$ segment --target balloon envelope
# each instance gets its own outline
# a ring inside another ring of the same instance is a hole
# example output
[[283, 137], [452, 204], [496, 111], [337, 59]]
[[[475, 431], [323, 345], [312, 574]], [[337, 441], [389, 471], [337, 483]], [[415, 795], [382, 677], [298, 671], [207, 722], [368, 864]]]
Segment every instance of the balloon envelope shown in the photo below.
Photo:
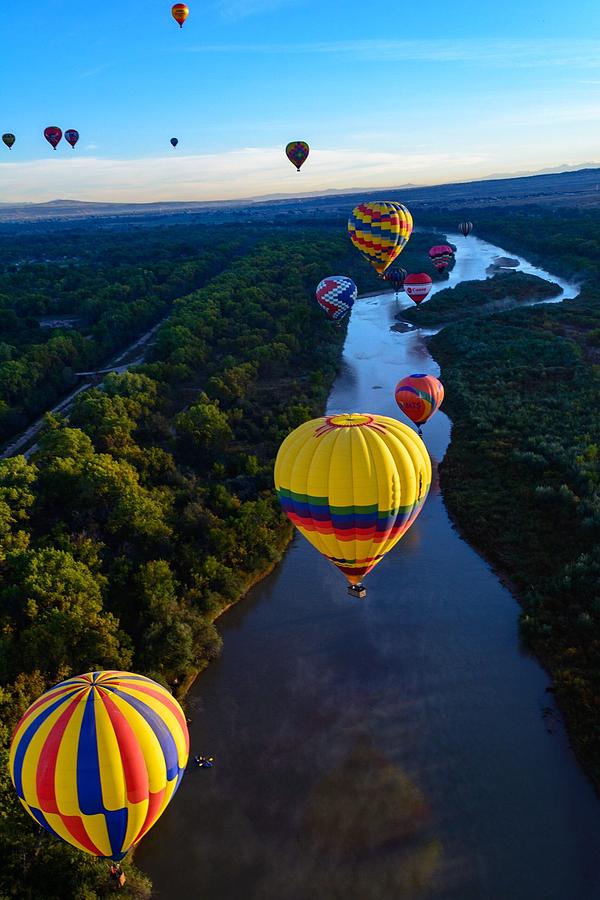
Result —
[[79, 139], [79, 132], [74, 129], [68, 129], [64, 134], [65, 140], [72, 146], [73, 150]]
[[395, 292], [397, 293], [403, 289], [404, 281], [408, 274], [406, 269], [398, 267], [391, 267], [384, 274], [384, 279], [390, 282]]
[[417, 305], [423, 301], [428, 295], [432, 287], [432, 279], [425, 273], [415, 273], [407, 276], [404, 281], [404, 287], [405, 291], [408, 295]]
[[447, 244], [441, 245], [436, 245], [430, 248], [429, 253], [430, 258], [433, 259], [440, 256], [452, 256], [454, 252], [453, 248]]
[[432, 415], [439, 409], [444, 397], [444, 389], [442, 383], [436, 376], [425, 374], [412, 374], [400, 380], [395, 389], [395, 399], [400, 409], [412, 422], [418, 426], [425, 424]]
[[179, 143], [178, 138], [173, 137], [173, 138], [170, 139], [170, 142], [173, 147], [177, 147], [178, 143]]
[[408, 209], [401, 204], [391, 201], [369, 201], [360, 204], [354, 209], [348, 222], [348, 230], [353, 244], [374, 267], [379, 274], [383, 273], [400, 254], [410, 237], [413, 227], [412, 217]]
[[55, 150], [62, 137], [62, 130], [56, 126], [47, 126], [44, 131], [44, 136]]
[[179, 25], [181, 29], [189, 15], [189, 9], [187, 5], [183, 3], [177, 3], [172, 6], [171, 12], [172, 16]]
[[179, 785], [188, 759], [189, 737], [185, 718], [180, 706], [167, 690], [149, 678], [122, 671], [99, 671], [70, 678], [47, 691], [24, 713], [13, 734], [9, 759], [10, 775], [22, 804], [34, 819], [48, 831], [79, 849], [94, 855], [119, 860], [137, 843], [161, 815]]
[[346, 276], [329, 276], [321, 281], [316, 289], [316, 299], [329, 318], [335, 321], [341, 321], [349, 312], [357, 298], [358, 290], [353, 280]]
[[466, 237], [473, 231], [473, 223], [469, 221], [460, 222], [458, 227], [460, 232]]
[[354, 584], [358, 583], [400, 539], [416, 519], [426, 498], [431, 480], [431, 463], [424, 444], [413, 430], [392, 418], [378, 415], [351, 413], [318, 418], [304, 423], [287, 436], [280, 447], [275, 464], [275, 485], [282, 508], [300, 532]]
[[11, 149], [15, 142], [16, 138], [14, 134], [10, 133], [6, 133], [2, 135], [2, 140], [7, 147]]
[[287, 144], [285, 152], [291, 163], [296, 166], [297, 170], [300, 171], [300, 169], [308, 157], [310, 150], [309, 145], [304, 141], [294, 141]]
[[439, 271], [445, 270], [451, 261], [452, 261], [454, 252], [452, 247], [448, 244], [432, 246], [429, 251], [429, 256], [435, 268]]

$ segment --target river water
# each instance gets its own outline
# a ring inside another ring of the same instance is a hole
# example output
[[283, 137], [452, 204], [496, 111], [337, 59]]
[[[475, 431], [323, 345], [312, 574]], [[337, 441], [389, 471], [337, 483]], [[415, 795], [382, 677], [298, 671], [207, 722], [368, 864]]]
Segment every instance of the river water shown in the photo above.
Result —
[[[347, 595], [343, 577], [298, 535], [277, 569], [219, 621], [224, 640], [223, 656], [198, 680], [190, 696], [192, 752], [216, 756], [213, 770], [189, 769], [173, 803], [141, 845], [136, 862], [151, 875], [158, 897], [212, 900], [407, 900], [424, 897], [448, 900], [593, 900], [600, 897], [600, 804], [570, 750], [542, 668], [519, 646], [518, 605], [487, 565], [460, 537], [451, 526], [435, 480], [421, 515], [407, 535], [367, 578], [368, 597], [361, 601]], [[397, 310], [411, 301], [385, 294], [359, 301], [352, 311], [341, 370], [328, 401], [328, 413], [351, 411], [398, 415], [392, 391], [399, 377], [414, 372], [439, 372], [418, 331], [392, 332]], [[455, 269], [439, 289], [466, 279], [483, 279], [494, 258], [507, 252], [477, 238], [447, 235], [458, 246]], [[451, 422], [440, 412], [426, 425], [424, 438], [436, 467], [449, 442]], [[566, 298], [575, 296], [577, 288], [519, 260], [520, 269], [560, 283]]]

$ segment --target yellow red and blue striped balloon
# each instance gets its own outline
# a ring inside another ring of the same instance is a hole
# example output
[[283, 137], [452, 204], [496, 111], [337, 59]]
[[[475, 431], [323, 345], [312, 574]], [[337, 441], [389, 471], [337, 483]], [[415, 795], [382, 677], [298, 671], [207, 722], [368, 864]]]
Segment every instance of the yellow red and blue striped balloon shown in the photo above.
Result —
[[444, 398], [444, 389], [440, 380], [435, 376], [427, 374], [415, 373], [400, 380], [395, 389], [395, 398], [399, 407], [406, 416], [419, 427], [426, 423], [433, 414], [439, 409]]
[[425, 446], [414, 430], [392, 418], [373, 414], [351, 413], [318, 418], [302, 424], [285, 438], [276, 457], [274, 479], [278, 498], [286, 514], [307, 540], [339, 569], [351, 584], [358, 584], [400, 539], [416, 519], [427, 496], [431, 481], [431, 463]]
[[120, 860], [137, 843], [159, 818], [179, 785], [188, 760], [189, 738], [185, 717], [179, 704], [167, 690], [147, 677], [120, 671], [97, 671], [70, 678], [47, 691], [27, 710], [16, 727], [11, 744], [9, 762], [11, 778], [22, 804], [35, 821], [51, 833], [81, 850], [96, 856]]
[[399, 255], [410, 238], [413, 228], [412, 214], [402, 204], [390, 201], [373, 201], [359, 204], [353, 211], [348, 222], [348, 230], [353, 244], [374, 267], [381, 275]]

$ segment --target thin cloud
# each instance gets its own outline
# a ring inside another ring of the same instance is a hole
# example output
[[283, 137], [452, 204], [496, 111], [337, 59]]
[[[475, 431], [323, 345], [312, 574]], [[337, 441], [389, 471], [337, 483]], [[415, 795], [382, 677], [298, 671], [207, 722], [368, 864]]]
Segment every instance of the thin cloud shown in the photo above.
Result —
[[392, 39], [356, 40], [307, 43], [253, 44], [221, 44], [190, 48], [189, 52], [228, 52], [285, 55], [315, 55], [326, 54], [350, 56], [359, 61], [465, 63], [497, 67], [542, 68], [550, 67], [600, 68], [600, 41], [596, 40], [524, 39], [474, 40], [465, 38], [453, 40], [396, 40]]
[[295, 0], [226, 0], [218, 4], [218, 8], [221, 15], [228, 20], [238, 20], [252, 16], [266, 13], [290, 4]]
[[176, 200], [211, 200], [241, 198], [274, 193], [292, 194], [298, 191], [322, 191], [368, 184], [373, 187], [412, 182], [429, 183], [434, 172], [443, 172], [445, 178], [460, 178], [481, 167], [487, 160], [481, 154], [470, 152], [465, 154], [419, 150], [403, 153], [312, 149], [309, 169], [304, 169], [301, 178], [285, 158], [280, 147], [246, 148], [218, 154], [179, 156], [175, 167], [172, 156], [139, 160], [109, 160], [96, 158], [54, 159], [0, 165], [0, 189], [4, 201], [12, 202], [49, 200], [62, 196], [76, 197], [81, 200], [134, 202]]
[[85, 79], [93, 77], [102, 73], [106, 71], [114, 66], [114, 62], [106, 62], [90, 69], [84, 71], [79, 74], [79, 79]]

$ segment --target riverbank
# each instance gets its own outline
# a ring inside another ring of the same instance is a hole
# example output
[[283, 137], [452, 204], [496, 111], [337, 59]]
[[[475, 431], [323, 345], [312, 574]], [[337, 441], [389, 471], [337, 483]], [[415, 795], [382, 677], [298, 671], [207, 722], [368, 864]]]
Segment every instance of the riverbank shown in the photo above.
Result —
[[[522, 607], [521, 632], [525, 641], [551, 674], [557, 701], [564, 715], [576, 752], [598, 791], [600, 787], [600, 702], [596, 685], [600, 653], [600, 596], [598, 592], [600, 518], [595, 511], [598, 505], [598, 452], [593, 436], [600, 433], [600, 387], [596, 372], [596, 335], [600, 326], [600, 304], [596, 296], [584, 296], [567, 304], [512, 312], [483, 323], [450, 326], [430, 339], [431, 349], [441, 364], [446, 391], [446, 406], [454, 421], [453, 440], [439, 473], [449, 512], [462, 533], [512, 585]], [[510, 404], [504, 401], [509, 390]]]
[[[215, 612], [210, 620], [211, 624], [215, 624], [227, 612], [246, 598], [252, 589], [271, 574], [279, 564], [293, 536], [293, 530], [291, 525], [282, 524], [282, 531], [288, 532], [285, 542], [281, 548], [280, 556], [272, 561], [265, 567], [248, 578], [241, 593], [237, 599], [232, 601], [219, 610]], [[173, 694], [185, 708], [185, 699], [188, 693], [200, 675], [208, 668], [209, 660], [204, 660], [203, 665], [196, 670], [190, 671], [179, 685], [174, 686]]]
[[398, 317], [413, 324], [428, 327], [439, 327], [448, 323], [469, 319], [474, 317], [487, 316], [521, 306], [534, 304], [557, 298], [563, 292], [559, 284], [549, 282], [537, 276], [521, 272], [500, 272], [485, 280], [464, 281], [454, 287], [437, 292], [431, 299], [417, 308], [401, 312]]

